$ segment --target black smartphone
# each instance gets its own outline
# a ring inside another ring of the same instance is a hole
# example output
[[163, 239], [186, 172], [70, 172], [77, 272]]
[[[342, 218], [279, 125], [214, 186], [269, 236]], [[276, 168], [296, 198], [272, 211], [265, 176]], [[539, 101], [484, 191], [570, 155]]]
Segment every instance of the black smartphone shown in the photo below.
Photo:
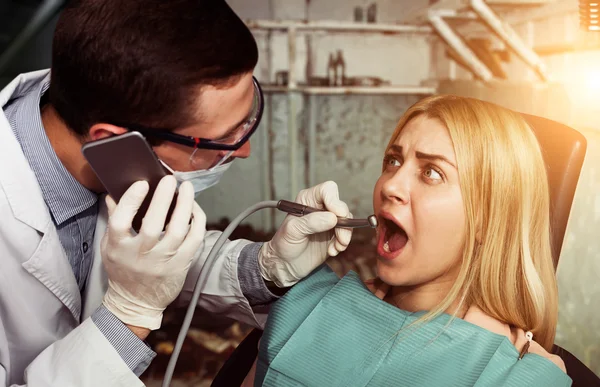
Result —
[[[87, 161], [110, 196], [118, 203], [121, 197], [133, 183], [143, 180], [149, 182], [149, 191], [131, 225], [135, 231], [139, 232], [144, 216], [148, 208], [158, 184], [163, 177], [170, 173], [160, 162], [143, 135], [134, 131], [87, 143], [82, 148], [82, 152]], [[168, 222], [176, 204], [177, 193], [173, 199], [166, 219], [165, 226]]]

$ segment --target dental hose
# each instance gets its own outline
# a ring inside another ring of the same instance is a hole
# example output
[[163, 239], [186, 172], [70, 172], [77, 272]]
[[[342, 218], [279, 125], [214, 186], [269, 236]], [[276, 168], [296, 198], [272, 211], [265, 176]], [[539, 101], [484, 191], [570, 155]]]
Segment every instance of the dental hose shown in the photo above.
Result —
[[[248, 208], [237, 216], [227, 227], [222, 233], [211, 250], [202, 269], [189, 304], [176, 342], [167, 367], [163, 381], [162, 387], [169, 387], [172, 379], [177, 362], [191, 323], [200, 296], [216, 262], [218, 254], [225, 243], [233, 232], [241, 222], [254, 213], [262, 209], [269, 208], [274, 208], [295, 216], [303, 216], [307, 214], [323, 210], [313, 208], [296, 203], [283, 200], [279, 201], [262, 201]], [[376, 216], [372, 215], [365, 219], [359, 219], [339, 218], [336, 227], [348, 227], [352, 228], [363, 227], [368, 227], [375, 228], [377, 224]]]
[[232, 233], [243, 220], [252, 214], [262, 209], [269, 208], [277, 208], [278, 201], [262, 201], [248, 208], [235, 218], [227, 227], [223, 232], [211, 250], [202, 269], [184, 318], [179, 334], [166, 370], [163, 382], [161, 387], [169, 387], [174, 373], [175, 367], [185, 339], [187, 335], [201, 293], [204, 288], [212, 270], [219, 252]]

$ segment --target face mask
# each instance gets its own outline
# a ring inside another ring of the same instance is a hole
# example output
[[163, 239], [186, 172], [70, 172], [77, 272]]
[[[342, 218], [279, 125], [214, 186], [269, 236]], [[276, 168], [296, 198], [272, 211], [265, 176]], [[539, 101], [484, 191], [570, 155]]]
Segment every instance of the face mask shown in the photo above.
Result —
[[190, 181], [194, 188], [195, 193], [197, 194], [217, 184], [223, 175], [230, 167], [233, 163], [233, 161], [205, 170], [201, 170], [186, 172], [175, 171], [173, 170], [161, 160], [161, 163], [171, 172], [178, 182], [180, 184], [185, 181]]

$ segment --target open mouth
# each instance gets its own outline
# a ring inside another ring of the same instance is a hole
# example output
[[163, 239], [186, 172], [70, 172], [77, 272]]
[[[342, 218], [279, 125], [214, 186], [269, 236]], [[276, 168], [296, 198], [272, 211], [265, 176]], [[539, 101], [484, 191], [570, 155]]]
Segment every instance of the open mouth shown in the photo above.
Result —
[[384, 217], [382, 224], [382, 241], [381, 247], [383, 251], [388, 254], [392, 254], [396, 253], [402, 249], [407, 243], [409, 238], [405, 231], [398, 225], [393, 221]]

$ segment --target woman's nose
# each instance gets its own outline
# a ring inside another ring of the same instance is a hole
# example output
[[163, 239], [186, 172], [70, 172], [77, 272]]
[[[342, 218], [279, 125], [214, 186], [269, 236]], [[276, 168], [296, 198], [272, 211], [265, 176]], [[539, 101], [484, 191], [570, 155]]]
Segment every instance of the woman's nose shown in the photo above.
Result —
[[410, 176], [407, 170], [403, 167], [401, 167], [388, 179], [383, 183], [382, 188], [382, 194], [385, 199], [405, 204], [409, 202], [410, 196]]

